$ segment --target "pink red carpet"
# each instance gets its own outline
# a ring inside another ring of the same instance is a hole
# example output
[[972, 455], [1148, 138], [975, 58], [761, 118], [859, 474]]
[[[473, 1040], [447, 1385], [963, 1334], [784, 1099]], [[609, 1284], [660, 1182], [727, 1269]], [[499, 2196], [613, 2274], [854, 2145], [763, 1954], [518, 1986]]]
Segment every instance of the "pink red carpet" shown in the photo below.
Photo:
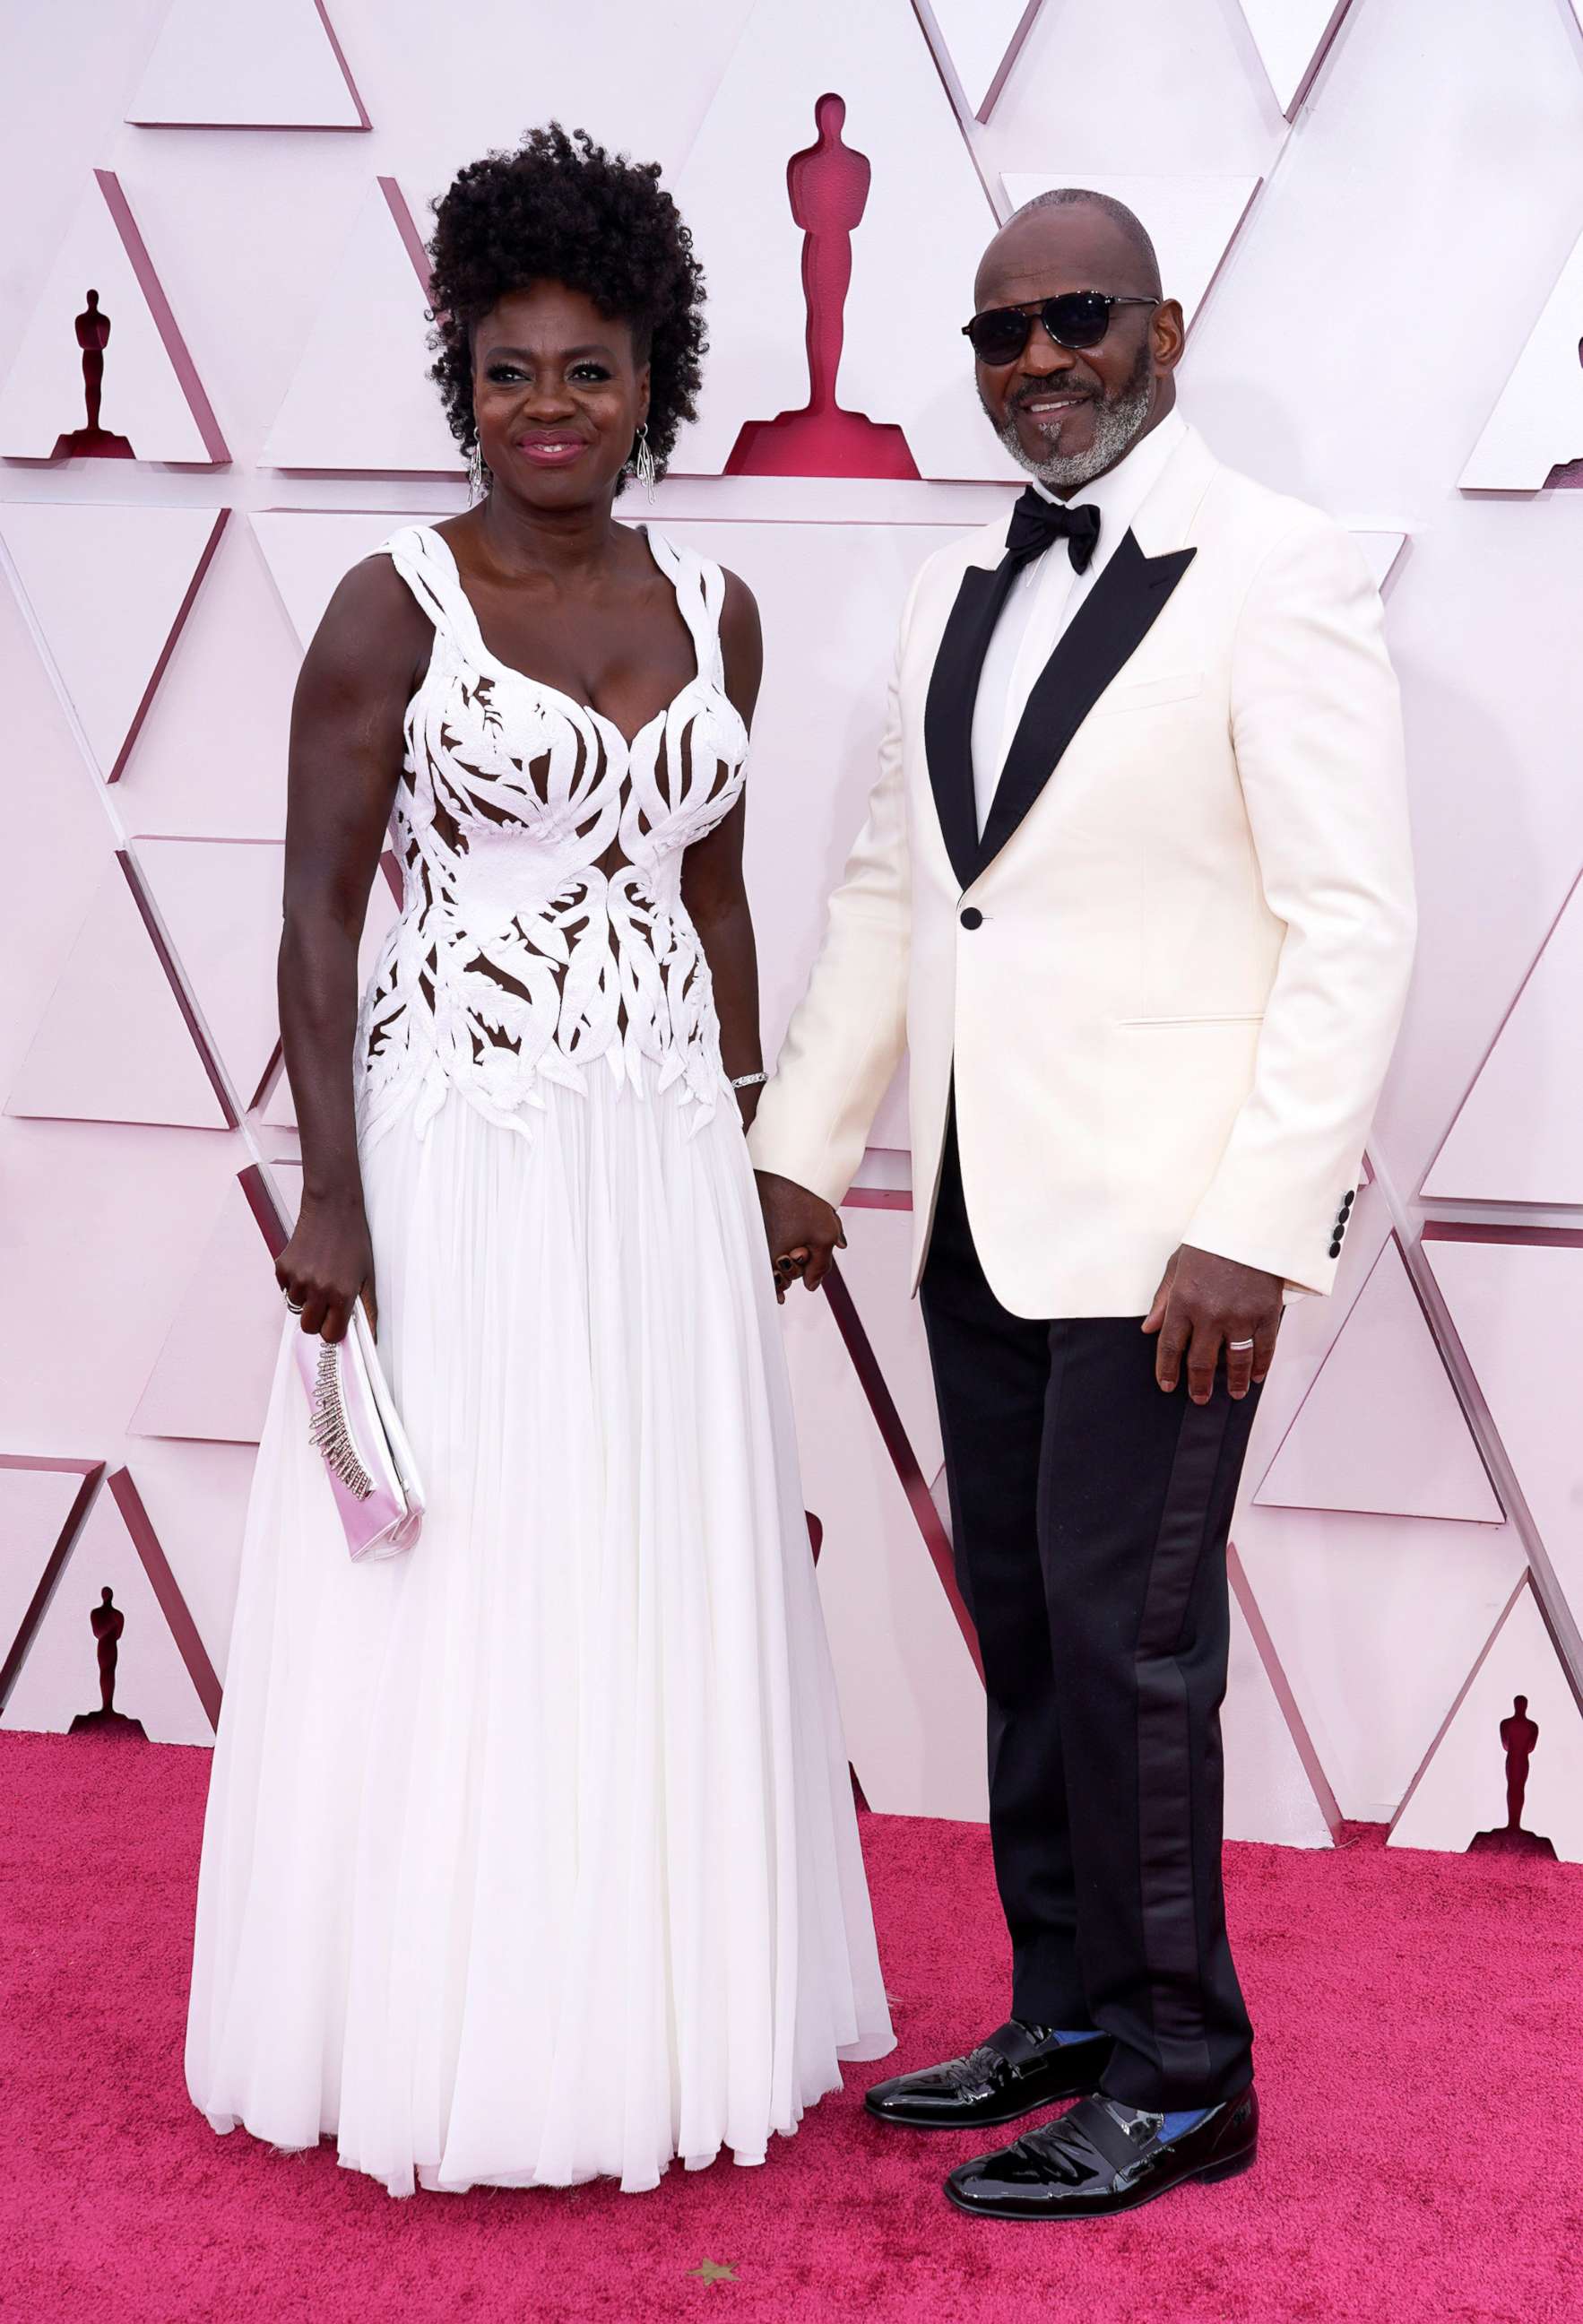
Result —
[[[337, 2169], [332, 2151], [286, 2158], [238, 2134], [218, 2140], [187, 2103], [179, 2070], [189, 1923], [207, 1755], [110, 1738], [0, 1736], [0, 2070], [6, 2150], [0, 2170], [0, 2313], [23, 2324], [176, 2324], [236, 2318], [248, 2324], [658, 2323], [695, 2315], [877, 2324], [1551, 2324], [1583, 2317], [1578, 2177], [1583, 1871], [1532, 1859], [1385, 1852], [1372, 1831], [1336, 1854], [1233, 1847], [1228, 1873], [1233, 1930], [1256, 2024], [1265, 2130], [1259, 2167], [1227, 2187], [1183, 2190], [1127, 2218], [1055, 2229], [963, 2220], [940, 2196], [940, 2176], [973, 2142], [891, 2135], [861, 2113], [858, 2083], [812, 2112], [761, 2171], [674, 2172], [654, 2194], [623, 2197], [612, 2188], [391, 2200], [377, 2185]], [[900, 2045], [895, 2066], [926, 2061], [992, 2024], [1001, 2010], [1004, 1954], [980, 1830], [870, 1815], [863, 1831]]]

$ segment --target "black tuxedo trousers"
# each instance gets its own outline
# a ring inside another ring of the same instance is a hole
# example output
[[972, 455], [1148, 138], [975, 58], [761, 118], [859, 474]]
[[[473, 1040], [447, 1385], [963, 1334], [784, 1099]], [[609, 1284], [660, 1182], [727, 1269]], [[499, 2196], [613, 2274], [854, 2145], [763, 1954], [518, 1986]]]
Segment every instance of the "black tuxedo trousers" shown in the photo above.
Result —
[[963, 1201], [953, 1109], [921, 1296], [943, 1426], [957, 1574], [979, 1635], [987, 1683], [990, 1824], [996, 1875], [1013, 1946], [1013, 2015], [1070, 2030], [1095, 2024], [1116, 2040], [1103, 2088], [1125, 2103], [1158, 2109], [1209, 2105], [1240, 2089], [1250, 2073], [1251, 2031], [1227, 1941], [1221, 1878], [1222, 1775], [1219, 1719], [1229, 1648], [1227, 1534], [1258, 1392], [1234, 1402], [1220, 1376], [1206, 1406], [1155, 1382], [1155, 1343], [1135, 1317], [1027, 1321], [1003, 1309], [982, 1276]]

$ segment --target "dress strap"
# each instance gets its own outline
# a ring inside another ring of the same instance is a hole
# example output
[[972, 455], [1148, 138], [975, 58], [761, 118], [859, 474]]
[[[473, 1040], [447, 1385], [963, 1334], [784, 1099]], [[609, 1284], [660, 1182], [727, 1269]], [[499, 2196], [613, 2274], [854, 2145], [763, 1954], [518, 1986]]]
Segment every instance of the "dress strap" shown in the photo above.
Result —
[[723, 663], [719, 626], [726, 584], [720, 566], [686, 548], [679, 548], [647, 524], [643, 529], [656, 562], [672, 581], [681, 611], [693, 638], [700, 670], [715, 686], [723, 686]]
[[413, 524], [400, 528], [379, 546], [388, 555], [437, 631], [452, 635], [470, 660], [488, 659], [474, 609], [462, 586], [456, 560], [445, 539], [428, 525]]
[[[437, 629], [455, 639], [466, 659], [488, 669], [494, 660], [483, 641], [474, 609], [463, 586], [455, 557], [443, 537], [428, 525], [414, 524], [400, 528], [381, 543]], [[646, 525], [645, 533], [657, 564], [672, 582], [679, 607], [693, 639], [701, 674], [716, 687], [723, 685], [723, 662], [718, 627], [726, 583], [721, 567], [687, 548], [679, 548]]]

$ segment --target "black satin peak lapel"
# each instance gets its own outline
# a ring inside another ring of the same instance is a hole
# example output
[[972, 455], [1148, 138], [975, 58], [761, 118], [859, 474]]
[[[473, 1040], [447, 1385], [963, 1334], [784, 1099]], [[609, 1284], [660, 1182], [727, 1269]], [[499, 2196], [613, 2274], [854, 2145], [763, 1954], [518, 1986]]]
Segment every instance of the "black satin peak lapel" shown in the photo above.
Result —
[[[1054, 649], [1029, 696], [992, 800], [981, 841], [975, 842], [967, 859], [968, 877], [953, 847], [951, 858], [964, 888], [991, 862], [1026, 817], [1089, 711], [1140, 645], [1197, 552], [1191, 547], [1149, 558], [1127, 530]], [[952, 627], [949, 623], [929, 695], [925, 731], [933, 781], [939, 798], [932, 725], [935, 697]], [[974, 823], [970, 750], [967, 798], [970, 824]], [[970, 743], [972, 705], [970, 697], [965, 711]], [[978, 578], [992, 582], [993, 574], [980, 572]]]
[[980, 846], [971, 756], [971, 730], [977, 693], [988, 645], [1006, 595], [998, 567], [966, 567], [937, 649], [925, 702], [925, 756], [941, 831], [961, 888], [972, 880]]

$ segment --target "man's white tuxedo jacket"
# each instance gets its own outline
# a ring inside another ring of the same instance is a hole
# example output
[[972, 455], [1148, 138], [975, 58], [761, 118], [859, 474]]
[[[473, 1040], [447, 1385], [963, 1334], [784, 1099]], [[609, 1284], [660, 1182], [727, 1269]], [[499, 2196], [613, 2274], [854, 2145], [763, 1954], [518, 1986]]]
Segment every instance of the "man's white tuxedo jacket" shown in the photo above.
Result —
[[1185, 1241], [1322, 1293], [1331, 1287], [1347, 1204], [1405, 1000], [1414, 926], [1400, 711], [1376, 588], [1351, 537], [1327, 516], [1225, 468], [1190, 429], [1035, 682], [980, 839], [973, 798], [970, 733], [977, 675], [967, 642], [1005, 549], [1006, 518], [934, 553], [918, 573], [904, 611], [877, 788], [830, 911], [825, 939], [750, 1133], [754, 1163], [840, 1202], [905, 1045], [908, 1051], [916, 1282], [926, 1250], [953, 1082], [967, 1212], [987, 1279], [1005, 1308], [1030, 1319], [1145, 1314], [1173, 1250]]

